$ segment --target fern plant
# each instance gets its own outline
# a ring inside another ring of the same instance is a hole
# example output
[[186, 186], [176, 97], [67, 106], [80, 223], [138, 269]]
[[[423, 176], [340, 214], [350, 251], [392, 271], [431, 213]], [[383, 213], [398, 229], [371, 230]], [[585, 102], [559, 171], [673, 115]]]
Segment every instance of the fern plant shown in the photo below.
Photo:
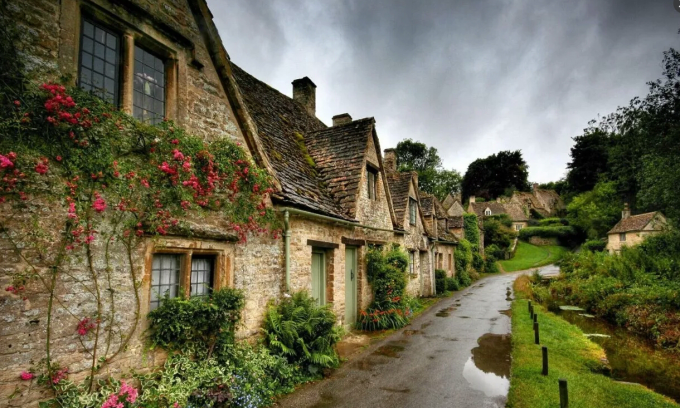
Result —
[[323, 306], [318, 306], [315, 300], [305, 290], [296, 293], [280, 302], [278, 305], [270, 304], [264, 322], [264, 339], [265, 343], [272, 353], [285, 357], [290, 363], [299, 365], [308, 370], [310, 374], [316, 374], [320, 368], [336, 367], [339, 363], [339, 358], [333, 346], [341, 339], [340, 329], [335, 325], [336, 317], [329, 305]]

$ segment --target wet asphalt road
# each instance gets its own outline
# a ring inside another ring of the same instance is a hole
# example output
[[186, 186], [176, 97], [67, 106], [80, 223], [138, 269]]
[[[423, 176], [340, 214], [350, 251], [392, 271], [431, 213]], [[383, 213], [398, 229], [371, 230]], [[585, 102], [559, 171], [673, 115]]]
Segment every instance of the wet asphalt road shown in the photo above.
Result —
[[[354, 408], [405, 407], [433, 408], [438, 407], [504, 407], [509, 386], [510, 318], [505, 314], [510, 309], [512, 284], [518, 273], [487, 277], [441, 302], [412, 321], [409, 325], [371, 346], [337, 370], [326, 380], [306, 386], [277, 402], [279, 407], [350, 407]], [[551, 267], [546, 267], [541, 273], [550, 272]]]

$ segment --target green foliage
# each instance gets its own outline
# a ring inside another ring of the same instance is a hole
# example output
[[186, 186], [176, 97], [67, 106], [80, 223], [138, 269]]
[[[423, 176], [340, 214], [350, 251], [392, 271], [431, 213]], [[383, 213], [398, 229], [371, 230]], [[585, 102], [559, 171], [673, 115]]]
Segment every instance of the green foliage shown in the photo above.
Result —
[[480, 272], [484, 272], [485, 261], [481, 254], [477, 251], [473, 251], [473, 254], [472, 267], [475, 271]]
[[545, 218], [538, 221], [538, 225], [541, 226], [564, 226], [569, 225], [569, 221], [567, 219], [561, 218], [552, 217], [550, 218]]
[[198, 356], [210, 356], [216, 347], [221, 348], [228, 344], [233, 343], [235, 329], [240, 319], [242, 309], [244, 305], [244, 296], [241, 290], [223, 288], [213, 292], [207, 297], [193, 297], [189, 299], [183, 297], [171, 298], [166, 297], [158, 308], [150, 312], [147, 316], [149, 323], [149, 342], [154, 347], [159, 347], [173, 351], [191, 351]]
[[367, 277], [374, 294], [374, 300], [367, 310], [360, 311], [357, 327], [366, 330], [379, 330], [403, 327], [408, 321], [413, 311], [404, 292], [406, 287], [409, 261], [407, 254], [397, 247], [393, 247], [387, 252], [377, 248], [369, 250], [367, 254]]
[[568, 252], [567, 248], [559, 246], [536, 246], [520, 240], [517, 245], [513, 258], [499, 261], [505, 271], [508, 272], [523, 270], [550, 264], [560, 261], [564, 255]]
[[562, 264], [563, 278], [550, 285], [550, 292], [553, 296], [563, 298], [613, 322], [656, 340], [658, 344], [667, 347], [676, 347], [680, 342], [680, 331], [676, 330], [680, 322], [680, 237], [680, 233], [673, 231], [647, 238], [642, 244], [632, 247], [624, 247], [619, 255], [611, 255], [605, 252], [594, 252], [586, 250], [565, 258]]
[[464, 271], [468, 271], [468, 269], [472, 267], [473, 256], [472, 254], [473, 252], [472, 245], [469, 241], [465, 239], [461, 239], [456, 247], [455, 252], [455, 265], [457, 274]]
[[446, 290], [446, 281], [447, 277], [446, 275], [446, 271], [440, 269], [436, 269], [435, 272], [435, 285], [436, 293], [439, 294], [444, 293]]
[[493, 257], [497, 260], [500, 259], [504, 259], [505, 257], [506, 250], [501, 248], [497, 245], [493, 244], [485, 248], [485, 254], [487, 257]]
[[459, 172], [453, 169], [447, 170], [442, 168], [441, 161], [436, 148], [432, 147], [428, 147], [423, 143], [414, 141], [410, 139], [405, 139], [398, 143], [396, 147], [397, 164], [400, 171], [416, 171], [418, 175], [419, 186], [421, 190], [434, 195], [442, 201], [448, 194], [454, 195], [460, 191], [460, 185], [462, 178]]
[[494, 246], [506, 251], [512, 244], [512, 243], [518, 234], [515, 230], [511, 228], [512, 222], [507, 216], [506, 214], [502, 214], [506, 217], [489, 217], [484, 220], [484, 237], [485, 253], [488, 253], [488, 246]]
[[569, 170], [566, 179], [569, 191], [574, 194], [579, 194], [587, 192], [593, 189], [595, 185], [609, 169], [608, 163], [609, 151], [611, 143], [607, 133], [601, 129], [597, 128], [585, 129], [584, 134], [573, 138], [575, 143], [571, 150], [571, 161], [567, 166]]
[[460, 290], [460, 284], [457, 278], [455, 277], [448, 277], [450, 278], [446, 278], [445, 283], [446, 281], [446, 290], [449, 291], [456, 291]]
[[490, 254], [486, 254], [486, 258], [484, 261], [484, 271], [487, 273], [500, 273], [500, 270], [497, 263], [497, 258], [494, 256]]
[[581, 245], [581, 249], [584, 250], [594, 252], [601, 252], [605, 250], [606, 246], [606, 242], [602, 240], [588, 240]]
[[502, 151], [482, 159], [478, 159], [471, 163], [463, 177], [462, 184], [463, 197], [466, 199], [472, 195], [478, 197], [482, 197], [488, 200], [501, 196], [507, 191], [518, 190], [527, 192], [530, 188], [527, 180], [528, 174], [528, 166], [522, 156], [521, 151]]
[[477, 251], [479, 247], [480, 239], [480, 235], [478, 223], [478, 218], [476, 214], [465, 213], [463, 216], [464, 222], [464, 234], [465, 238], [472, 246], [473, 251]]
[[329, 305], [318, 306], [316, 300], [305, 291], [293, 293], [291, 297], [283, 299], [278, 305], [272, 303], [268, 308], [263, 329], [265, 343], [272, 353], [287, 358], [291, 364], [300, 365], [313, 375], [318, 374], [321, 368], [336, 367], [339, 363], [339, 359], [333, 347], [340, 339], [340, 329], [335, 325], [336, 317]]
[[578, 238], [578, 233], [572, 226], [551, 226], [526, 227], [519, 231], [519, 238], [525, 241], [532, 237], [553, 238], [557, 238], [562, 245], [569, 246], [574, 244]]
[[472, 283], [472, 279], [469, 272], [466, 270], [456, 271], [456, 277], [458, 284], [459, 288], [463, 288], [471, 285]]
[[614, 183], [612, 182], [602, 182], [597, 184], [593, 190], [579, 195], [574, 198], [567, 207], [568, 217], [570, 224], [584, 231], [588, 238], [593, 239], [605, 237], [607, 232], [620, 220], [622, 205]]

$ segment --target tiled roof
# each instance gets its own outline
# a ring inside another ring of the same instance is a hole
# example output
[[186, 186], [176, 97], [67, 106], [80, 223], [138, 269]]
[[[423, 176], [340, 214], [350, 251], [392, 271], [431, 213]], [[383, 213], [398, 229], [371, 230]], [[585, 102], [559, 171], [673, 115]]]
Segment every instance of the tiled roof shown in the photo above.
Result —
[[420, 202], [420, 206], [424, 216], [429, 216], [434, 215], [435, 209], [435, 202], [436, 198], [434, 196], [424, 192], [420, 191], [419, 194]]
[[453, 216], [448, 218], [448, 222], [449, 228], [463, 228], [464, 226], [464, 220], [463, 216]]
[[543, 204], [544, 209], [551, 214], [555, 213], [557, 211], [565, 208], [564, 203], [559, 195], [555, 190], [536, 189], [536, 195]]
[[440, 240], [452, 242], [458, 242], [457, 238], [451, 233], [446, 229], [446, 223], [444, 219], [437, 221], [438, 236], [436, 237]]
[[462, 216], [465, 212], [465, 211], [461, 203], [457, 201], [455, 201], [451, 206], [451, 207], [447, 209], [447, 214], [450, 216], [459, 217], [457, 216]]
[[454, 198], [451, 194], [448, 194], [442, 203], [444, 209], [448, 211], [448, 210], [453, 204], [456, 200]]
[[345, 214], [352, 218], [355, 218], [356, 205], [364, 164], [364, 158], [369, 139], [372, 135], [375, 121], [373, 118], [367, 118], [309, 133], [305, 138], [307, 148], [315, 163], [320, 178], [334, 199], [341, 207]]
[[232, 70], [238, 87], [243, 97], [245, 107], [255, 123], [265, 152], [278, 180], [281, 184], [280, 201], [307, 208], [314, 211], [346, 219], [353, 219], [333, 197], [330, 191], [323, 183], [317, 172], [326, 170], [317, 167], [311, 154], [307, 152], [305, 135], [328, 128], [320, 120], [308, 114], [303, 107], [292, 99], [253, 77], [232, 63]]
[[[607, 234], [621, 233], [633, 231], [640, 231], [652, 221], [658, 212], [650, 212], [646, 213], [637, 215], [633, 215], [619, 221]], [[655, 230], [661, 230], [661, 228], [655, 228]]]
[[515, 191], [512, 198], [520, 202], [520, 204], [526, 205], [530, 208], [540, 208], [543, 206], [540, 202], [537, 197], [535, 197], [533, 193], [529, 192], [523, 192]]
[[506, 203], [502, 205], [504, 206], [506, 212], [512, 221], [528, 221], [528, 217], [525, 213], [523, 209], [521, 204], [517, 203]]
[[491, 209], [492, 215], [496, 215], [506, 213], [506, 211], [503, 204], [499, 203], [495, 201], [491, 201], [489, 202], [469, 203], [475, 213], [479, 216], [484, 216], [484, 213], [487, 208]]
[[447, 217], [447, 213], [442, 204], [435, 196], [434, 199], [434, 204], [436, 215], [438, 219], [445, 218]]
[[409, 172], [396, 172], [387, 174], [387, 180], [391, 195], [396, 219], [397, 227], [403, 229], [404, 227], [403, 223], [406, 211], [407, 211], [409, 200], [409, 191], [410, 185], [413, 175]]

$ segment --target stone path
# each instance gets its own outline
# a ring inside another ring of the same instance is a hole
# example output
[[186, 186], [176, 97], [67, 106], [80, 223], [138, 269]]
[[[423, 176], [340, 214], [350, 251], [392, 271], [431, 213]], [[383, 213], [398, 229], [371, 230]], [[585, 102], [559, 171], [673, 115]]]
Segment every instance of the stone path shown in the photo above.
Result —
[[[441, 407], [504, 407], [509, 386], [510, 321], [509, 316], [512, 282], [522, 271], [485, 278], [441, 302], [412, 321], [411, 324], [369, 347], [323, 381], [308, 385], [278, 401], [278, 407], [350, 407], [354, 408]], [[555, 273], [556, 266], [543, 267], [541, 273]]]

